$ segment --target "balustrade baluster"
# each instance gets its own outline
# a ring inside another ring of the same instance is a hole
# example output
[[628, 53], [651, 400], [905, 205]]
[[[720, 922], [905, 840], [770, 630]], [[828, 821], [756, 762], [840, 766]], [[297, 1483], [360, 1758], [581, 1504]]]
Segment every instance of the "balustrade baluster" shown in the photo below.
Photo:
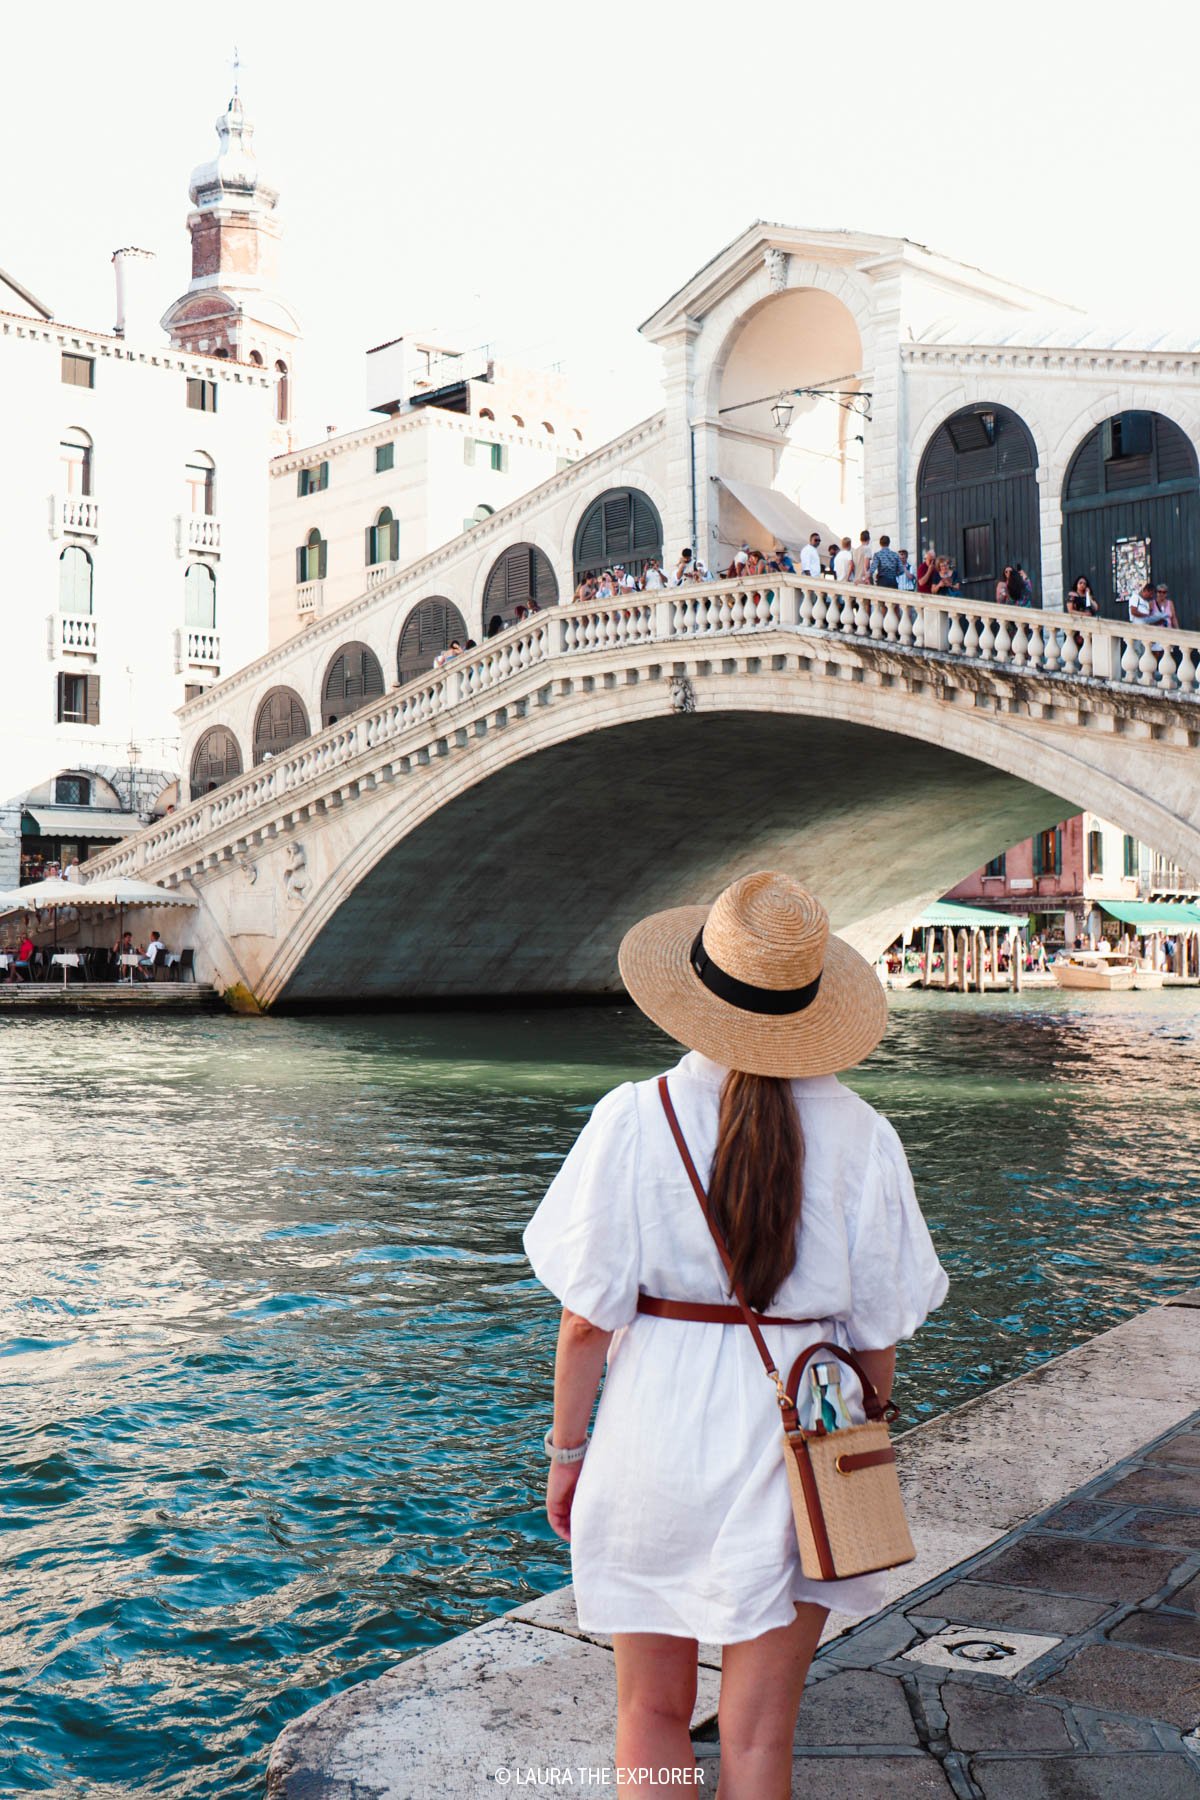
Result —
[[995, 659], [996, 636], [991, 615], [984, 615], [981, 621], [982, 628], [979, 635], [978, 653], [981, 659], [989, 662]]
[[907, 602], [898, 605], [899, 623], [898, 632], [900, 644], [906, 648], [912, 647], [914, 643], [916, 616], [915, 609]]
[[1157, 660], [1154, 650], [1147, 641], [1137, 665], [1139, 671], [1138, 678], [1138, 684], [1145, 687], [1154, 686], [1157, 670]]
[[1158, 686], [1164, 691], [1174, 691], [1179, 685], [1176, 679], [1178, 665], [1172, 644], [1168, 640], [1163, 647], [1163, 652], [1158, 665]]
[[831, 629], [830, 616], [837, 605], [836, 595], [827, 599], [825, 594], [819, 590], [815, 591], [806, 590], [807, 596], [811, 603], [811, 624], [815, 630]]
[[872, 592], [867, 621], [867, 631], [872, 639], [879, 640], [884, 636], [884, 612], [876, 590]]
[[1071, 630], [1065, 630], [1060, 653], [1062, 671], [1066, 674], [1071, 675], [1076, 674], [1080, 651], [1075, 639], [1075, 633]]
[[950, 616], [948, 639], [948, 648], [951, 654], [962, 654], [965, 638], [961, 614], [953, 612]]
[[1013, 637], [1011, 662], [1016, 668], [1023, 668], [1029, 660], [1030, 648], [1029, 634], [1023, 617], [1017, 621]]
[[1061, 658], [1058, 640], [1061, 628], [1046, 623], [1043, 627], [1043, 633], [1045, 648], [1043, 662], [1044, 669], [1048, 672], [1054, 672], [1059, 668]]
[[802, 628], [814, 625], [814, 596], [812, 590], [806, 587], [801, 590], [799, 610], [799, 622]]
[[977, 658], [980, 645], [980, 634], [977, 626], [975, 614], [966, 615], [966, 627], [963, 637], [963, 652], [969, 658]]
[[1187, 694], [1191, 694], [1196, 686], [1197, 676], [1196, 668], [1193, 662], [1193, 649], [1184, 647], [1180, 653], [1179, 684], [1181, 690]]
[[1139, 653], [1134, 640], [1127, 638], [1123, 640], [1125, 645], [1121, 660], [1122, 673], [1126, 682], [1133, 684], [1137, 682], [1139, 666]]

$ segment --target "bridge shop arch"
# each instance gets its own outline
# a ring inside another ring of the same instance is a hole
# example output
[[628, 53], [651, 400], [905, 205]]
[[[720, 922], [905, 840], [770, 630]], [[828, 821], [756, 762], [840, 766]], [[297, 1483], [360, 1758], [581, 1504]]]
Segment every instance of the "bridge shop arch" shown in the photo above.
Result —
[[540, 608], [556, 605], [558, 597], [558, 586], [551, 563], [543, 551], [533, 544], [525, 542], [509, 546], [497, 559], [489, 573], [484, 591], [483, 622], [485, 633], [489, 630], [494, 618], [499, 617], [505, 625], [515, 622], [518, 607], [534, 600]]
[[620, 562], [630, 574], [640, 574], [649, 559], [663, 559], [663, 530], [660, 516], [650, 497], [636, 487], [611, 488], [594, 500], [584, 513], [575, 535], [573, 554], [575, 584]]
[[381, 664], [373, 651], [360, 641], [342, 645], [329, 664], [322, 686], [322, 724], [328, 727], [384, 693], [384, 679]]
[[469, 634], [463, 615], [451, 601], [441, 596], [433, 596], [420, 602], [407, 617], [401, 632], [397, 653], [397, 674], [402, 685], [432, 670], [435, 659], [456, 639], [465, 646]]
[[955, 561], [967, 596], [991, 601], [1005, 565], [1021, 563], [1032, 580], [1037, 601], [1042, 602], [1037, 448], [1031, 432], [1019, 415], [1002, 405], [983, 400], [954, 412], [935, 432], [922, 455], [917, 482], [918, 551], [931, 547]]
[[270, 691], [261, 702], [255, 716], [252, 752], [254, 765], [261, 764], [267, 757], [282, 754], [309, 734], [310, 728], [306, 709], [299, 695], [291, 687], [278, 687]]
[[225, 726], [214, 726], [205, 732], [196, 745], [190, 768], [190, 799], [196, 800], [229, 780], [241, 776], [243, 769], [240, 748], [232, 732]]
[[1194, 445], [1182, 428], [1160, 413], [1129, 410], [1112, 416], [1091, 430], [1077, 448], [1068, 467], [1062, 494], [1064, 581], [1068, 587], [1081, 575], [1086, 576], [1105, 617], [1128, 616], [1114, 584], [1114, 550], [1124, 542], [1127, 555], [1136, 555], [1137, 541], [1148, 542], [1149, 575], [1157, 583], [1165, 580], [1175, 601], [1181, 626], [1193, 630], [1200, 624], [1200, 470]]

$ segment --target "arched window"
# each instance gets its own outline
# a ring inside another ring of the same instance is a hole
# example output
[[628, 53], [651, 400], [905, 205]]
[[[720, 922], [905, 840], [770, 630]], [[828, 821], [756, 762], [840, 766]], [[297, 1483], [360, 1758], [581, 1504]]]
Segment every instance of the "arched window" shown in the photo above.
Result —
[[519, 428], [523, 429], [525, 424], [523, 417], [514, 413], [512, 416], [512, 422]]
[[256, 350], [251, 350], [249, 354], [249, 362], [252, 366], [260, 368], [264, 366], [262, 354]]
[[79, 546], [68, 546], [61, 554], [59, 560], [59, 613], [77, 616], [91, 615], [93, 608], [93, 565], [90, 555]]
[[582, 442], [583, 436], [582, 432], [577, 426], [572, 428], [574, 437], [580, 442]]
[[399, 527], [390, 508], [384, 506], [377, 515], [374, 524], [366, 529], [366, 562], [368, 566], [397, 560], [399, 553]]
[[480, 408], [478, 416], [482, 419], [486, 419], [494, 422], [495, 418], [494, 411], [488, 408]]
[[542, 425], [543, 432], [548, 436], [555, 436], [555, 429], [551, 422], [543, 420]]
[[419, 603], [406, 619], [399, 641], [397, 661], [399, 682], [403, 684], [429, 671], [437, 657], [456, 639], [465, 646], [468, 635], [465, 621], [459, 609], [449, 600], [439, 596], [429, 598]]
[[194, 630], [214, 630], [216, 623], [216, 582], [213, 570], [207, 564], [193, 563], [187, 568], [185, 576], [185, 627]]
[[1128, 595], [1147, 579], [1168, 584], [1183, 628], [1196, 629], [1200, 616], [1200, 471], [1193, 442], [1179, 426], [1161, 413], [1126, 411], [1103, 421], [1082, 440], [1069, 464], [1062, 494], [1064, 587], [1085, 575], [1104, 615], [1128, 619]]
[[630, 574], [639, 574], [650, 558], [663, 559], [663, 536], [661, 520], [654, 504], [640, 489], [622, 488], [604, 492], [585, 511], [575, 535], [574, 550], [575, 584], [620, 562]]
[[185, 467], [185, 482], [187, 501], [187, 510], [193, 515], [212, 516], [215, 512], [215, 466], [211, 457], [202, 451], [192, 452]]
[[93, 493], [93, 447], [91, 437], [80, 428], [70, 428], [64, 435], [60, 445], [60, 460], [64, 495], [74, 497], [87, 497]]
[[488, 625], [497, 615], [507, 624], [516, 619], [518, 606], [527, 606], [532, 599], [540, 607], [556, 605], [558, 594], [556, 578], [549, 560], [541, 550], [527, 542], [511, 546], [501, 554], [490, 571], [485, 588], [484, 617]]
[[222, 726], [210, 727], [201, 737], [193, 755], [190, 774], [191, 799], [195, 800], [242, 773], [242, 762], [237, 742], [231, 731]]
[[253, 763], [258, 766], [267, 757], [282, 754], [309, 734], [308, 716], [300, 696], [292, 688], [280, 687], [270, 691], [261, 702], [255, 718], [253, 741]]
[[355, 711], [372, 699], [382, 696], [384, 689], [383, 672], [378, 659], [370, 648], [359, 641], [342, 646], [329, 665], [322, 688], [322, 723], [327, 726], [337, 723], [340, 718]]
[[301, 585], [326, 578], [328, 542], [323, 539], [318, 528], [313, 528], [302, 545], [297, 548], [297, 583]]
[[495, 508], [485, 503], [480, 503], [469, 517], [464, 520], [463, 527], [464, 531], [472, 529], [476, 525], [483, 522], [493, 515]]
[[924, 452], [917, 477], [918, 553], [929, 548], [951, 559], [958, 570], [963, 592], [973, 599], [993, 600], [1005, 566], [1021, 564], [1031, 579], [1040, 605], [1040, 509], [1036, 474], [1037, 454], [1032, 434], [1018, 414], [999, 404], [980, 402], [957, 411], [940, 426]]
[[290, 418], [290, 384], [288, 367], [284, 361], [280, 360], [274, 365], [277, 378], [276, 415], [279, 422], [287, 422]]

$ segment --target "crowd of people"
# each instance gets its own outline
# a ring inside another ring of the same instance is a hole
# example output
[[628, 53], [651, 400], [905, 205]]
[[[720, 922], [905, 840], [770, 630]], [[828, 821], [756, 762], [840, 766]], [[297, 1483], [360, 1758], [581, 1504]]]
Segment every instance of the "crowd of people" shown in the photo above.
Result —
[[[156, 930], [152, 930], [145, 944], [135, 942], [133, 934], [127, 931], [117, 937], [112, 946], [87, 946], [74, 951], [81, 959], [79, 966], [85, 978], [96, 980], [116, 980], [129, 973], [136, 979], [152, 981], [168, 966], [168, 958], [178, 961]], [[26, 929], [18, 939], [7, 945], [0, 945], [0, 961], [5, 964], [4, 978], [7, 984], [46, 979], [52, 972], [53, 946], [36, 946]], [[136, 963], [131, 964], [121, 959], [136, 956]], [[188, 959], [192, 953], [188, 951], [182, 954]]]

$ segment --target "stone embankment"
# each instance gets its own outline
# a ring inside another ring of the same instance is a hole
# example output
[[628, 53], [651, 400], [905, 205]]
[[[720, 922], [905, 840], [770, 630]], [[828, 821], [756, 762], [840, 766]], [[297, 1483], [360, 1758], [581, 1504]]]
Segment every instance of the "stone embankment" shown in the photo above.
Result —
[[[827, 1800], [1057, 1800], [1200, 1800], [1200, 1295], [1197, 1288], [898, 1439], [901, 1477], [919, 1556], [891, 1576], [888, 1605], [869, 1620], [832, 1620], [812, 1673], [796, 1739], [796, 1792], [820, 1791]], [[269, 1762], [269, 1800], [477, 1800], [515, 1786], [613, 1787], [614, 1688], [611, 1645], [578, 1631], [569, 1587], [519, 1608], [313, 1708], [281, 1733]], [[720, 1749], [715, 1728], [720, 1652], [703, 1645], [695, 1726], [703, 1792], [715, 1792]]]

